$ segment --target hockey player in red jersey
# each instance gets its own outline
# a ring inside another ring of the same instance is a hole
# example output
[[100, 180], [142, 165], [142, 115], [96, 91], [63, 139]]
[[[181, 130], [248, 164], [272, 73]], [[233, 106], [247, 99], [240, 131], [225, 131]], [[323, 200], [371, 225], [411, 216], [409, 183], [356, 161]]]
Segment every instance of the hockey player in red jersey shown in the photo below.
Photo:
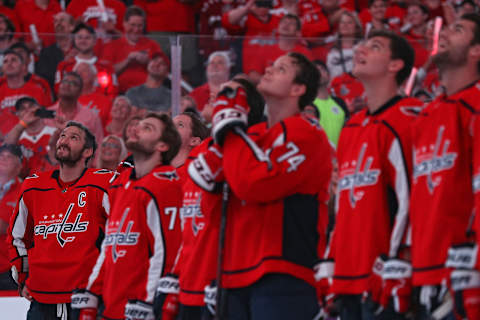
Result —
[[480, 304], [479, 290], [480, 286], [479, 272], [473, 270], [474, 254], [465, 243], [473, 240], [471, 222], [474, 200], [472, 189], [473, 175], [473, 151], [478, 146], [478, 135], [476, 141], [472, 130], [476, 115], [480, 110], [479, 104], [480, 92], [480, 17], [476, 14], [466, 14], [442, 31], [439, 41], [438, 52], [433, 58], [434, 63], [438, 66], [445, 92], [429, 104], [419, 115], [413, 129], [413, 174], [410, 209], [412, 230], [412, 249], [413, 283], [418, 292], [418, 301], [422, 308], [419, 319], [428, 319], [447, 304], [445, 284], [451, 283], [450, 288], [454, 292], [455, 314], [462, 319], [478, 319]]
[[137, 126], [134, 133], [126, 142], [134, 157], [134, 167], [123, 172], [111, 186], [111, 213], [106, 225], [106, 235], [102, 245], [102, 251], [92, 272], [85, 290], [79, 290], [72, 297], [72, 307], [80, 309], [80, 320], [93, 319], [97, 312], [98, 296], [102, 296], [105, 307], [103, 314], [104, 319], [136, 319], [153, 320], [154, 316], [152, 304], [159, 279], [172, 269], [181, 239], [180, 212], [182, 196], [180, 183], [174, 168], [169, 164], [178, 151], [181, 143], [180, 137], [172, 121], [167, 115], [149, 114]]
[[94, 155], [96, 147], [95, 137], [81, 123], [69, 122], [62, 131], [56, 145], [56, 157], [60, 164], [60, 169], [31, 176], [24, 180], [16, 208], [10, 222], [8, 237], [13, 276], [19, 285], [20, 294], [32, 302], [26, 319], [68, 319], [71, 313], [70, 304], [72, 291], [76, 288], [86, 286], [89, 274], [100, 252], [100, 245], [104, 234], [103, 230], [109, 209], [107, 188], [113, 173], [103, 170], [87, 169], [87, 163]]
[[[320, 238], [325, 236], [325, 231], [318, 229], [320, 212], [327, 214], [328, 189], [331, 173], [331, 147], [324, 132], [318, 124], [300, 114], [301, 110], [315, 99], [319, 78], [318, 70], [308, 59], [297, 53], [290, 53], [277, 59], [272, 67], [268, 67], [257, 88], [266, 100], [268, 122], [252, 126], [246, 134], [248, 107], [245, 90], [239, 84], [229, 83], [227, 88], [217, 99], [213, 116], [213, 136], [223, 154], [220, 158], [226, 182], [230, 185], [232, 193], [240, 200], [228, 206], [221, 284], [226, 289], [226, 312], [229, 319], [312, 319], [319, 310], [314, 286], [313, 267], [318, 258], [317, 246]], [[212, 177], [221, 178], [213, 173]]]
[[[399, 88], [411, 72], [414, 61], [414, 51], [405, 39], [390, 31], [374, 31], [355, 51], [353, 73], [362, 83], [365, 88], [368, 102], [367, 108], [356, 114], [348, 121], [341, 133], [337, 151], [339, 178], [337, 189], [336, 220], [330, 251], [335, 262], [331, 292], [337, 295], [341, 319], [372, 319], [377, 307], [372, 301], [382, 304], [381, 315], [385, 319], [402, 319], [409, 306], [408, 302], [411, 291], [411, 267], [409, 262], [402, 260], [405, 254], [404, 239], [408, 226], [409, 174], [411, 167], [411, 146], [410, 127], [422, 105], [420, 100], [399, 95]], [[381, 270], [373, 270], [374, 263]], [[319, 278], [332, 275], [318, 274]]]

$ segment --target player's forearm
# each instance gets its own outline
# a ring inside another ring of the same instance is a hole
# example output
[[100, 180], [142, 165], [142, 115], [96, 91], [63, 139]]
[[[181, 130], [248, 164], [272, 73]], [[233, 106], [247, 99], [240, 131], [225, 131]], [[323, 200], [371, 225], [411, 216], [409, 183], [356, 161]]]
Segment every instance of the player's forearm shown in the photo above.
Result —
[[118, 75], [124, 72], [127, 68], [130, 62], [130, 61], [127, 57], [126, 59], [114, 65], [114, 70], [117, 75]]
[[8, 133], [5, 137], [5, 140], [4, 140], [6, 144], [17, 144], [18, 141], [21, 135], [25, 129], [25, 127], [23, 124], [19, 123], [17, 123]]
[[240, 6], [236, 8], [231, 10], [228, 14], [228, 21], [233, 25], [239, 25], [243, 17], [244, 17], [248, 14], [249, 10], [250, 9], [246, 6]]

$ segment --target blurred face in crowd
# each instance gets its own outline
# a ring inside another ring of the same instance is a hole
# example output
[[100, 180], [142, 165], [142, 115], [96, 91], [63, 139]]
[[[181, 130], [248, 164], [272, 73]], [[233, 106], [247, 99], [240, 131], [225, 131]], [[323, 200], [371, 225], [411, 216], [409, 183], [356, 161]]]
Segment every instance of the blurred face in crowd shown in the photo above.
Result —
[[73, 31], [74, 27], [74, 21], [70, 15], [64, 12], [60, 12], [54, 16], [54, 22], [53, 20], [55, 33], [62, 34], [69, 34]]
[[415, 27], [423, 25], [427, 21], [428, 15], [423, 12], [419, 6], [415, 5], [410, 5], [407, 10], [407, 13], [406, 20]]
[[96, 43], [96, 39], [95, 35], [91, 34], [85, 29], [80, 29], [74, 36], [74, 40], [75, 46], [79, 52], [84, 53], [89, 53], [93, 52], [93, 49]]
[[[132, 119], [126, 123], [124, 139], [127, 142], [131, 136], [133, 136], [135, 133], [135, 129], [138, 124], [141, 121], [138, 119]], [[127, 147], [128, 149], [128, 144]]]
[[289, 96], [292, 89], [295, 85], [293, 82], [296, 76], [297, 68], [294, 62], [293, 58], [285, 55], [277, 59], [272, 66], [267, 67], [265, 73], [260, 80], [257, 89], [262, 95], [280, 98]]
[[297, 22], [295, 19], [287, 17], [283, 17], [279, 23], [278, 28], [278, 34], [285, 37], [295, 37], [300, 35], [300, 30], [297, 29]]
[[[469, 56], [469, 52], [472, 47], [471, 43], [474, 37], [474, 32], [475, 24], [468, 20], [459, 19], [454, 23], [443, 29], [439, 37], [438, 52], [434, 57], [435, 64], [439, 67], [456, 67], [464, 65], [467, 63]], [[477, 43], [475, 47], [479, 46]]]
[[120, 162], [121, 146], [121, 145], [118, 139], [110, 137], [101, 144], [101, 149], [100, 156], [102, 161], [107, 162]]
[[22, 165], [20, 159], [9, 151], [7, 150], [3, 150], [1, 151], [0, 152], [0, 176], [16, 176], [20, 173]]
[[227, 60], [222, 56], [221, 55], [217, 55], [212, 58], [210, 62], [208, 63], [206, 73], [207, 71], [207, 79], [210, 81], [227, 81], [229, 76], [229, 68]]
[[92, 66], [86, 63], [81, 63], [75, 68], [75, 72], [79, 74], [82, 79], [84, 87], [90, 87], [94, 85], [96, 74], [93, 69]]
[[18, 56], [14, 54], [8, 54], [4, 56], [3, 64], [2, 68], [4, 75], [9, 76], [15, 76], [20, 75], [23, 71], [24, 64]]
[[375, 20], [381, 20], [385, 18], [387, 6], [386, 2], [382, 0], [377, 0], [373, 2], [369, 9], [372, 16]]
[[81, 92], [81, 85], [80, 81], [77, 77], [70, 75], [68, 75], [64, 77], [60, 83], [58, 92], [58, 96], [61, 98], [77, 98], [80, 96]]
[[340, 34], [345, 37], [351, 37], [355, 36], [356, 30], [355, 19], [348, 14], [343, 14], [340, 19], [339, 22], [338, 30], [339, 34]]
[[134, 128], [132, 135], [128, 139], [126, 143], [127, 147], [133, 152], [137, 152], [148, 156], [152, 155], [161, 148], [164, 143], [159, 139], [161, 138], [164, 126], [162, 122], [156, 118], [150, 117], [141, 120]]
[[320, 74], [320, 82], [319, 86], [322, 87], [327, 87], [329, 83], [330, 79], [330, 76], [328, 71], [325, 67], [320, 65], [316, 65], [317, 68]]
[[323, 8], [327, 11], [329, 11], [335, 9], [339, 7], [338, 2], [338, 0], [321, 0], [321, 4]]
[[398, 62], [400, 60], [391, 60], [390, 39], [383, 37], [372, 37], [358, 46], [355, 51], [354, 56], [354, 64], [352, 72], [355, 76], [361, 80], [380, 77], [388, 72], [391, 65], [394, 61]]
[[147, 69], [148, 73], [152, 76], [156, 78], [164, 78], [168, 76], [168, 72], [169, 72], [167, 63], [162, 56], [158, 56], [148, 62]]
[[116, 98], [112, 106], [111, 113], [111, 115], [112, 119], [124, 121], [129, 118], [131, 111], [131, 107], [127, 100], [123, 98]]
[[463, 2], [463, 4], [462, 4], [456, 8], [457, 16], [460, 17], [465, 14], [470, 13], [475, 13], [476, 9], [474, 5], [471, 3], [467, 2]]
[[134, 16], [130, 16], [128, 20], [123, 22], [123, 25], [126, 37], [130, 42], [137, 43], [141, 36], [142, 36], [145, 24], [144, 18], [141, 16], [132, 15]]
[[[26, 114], [30, 112], [35, 112], [38, 108], [39, 110], [40, 106], [30, 101], [26, 101], [22, 103], [21, 104], [18, 110], [16, 110], [16, 114], [19, 119], [23, 119]], [[41, 118], [39, 118], [34, 122], [36, 123], [37, 121], [41, 121]]]
[[14, 48], [13, 51], [21, 55], [24, 62], [24, 68], [27, 73], [28, 66], [31, 60], [30, 57], [30, 53], [22, 48], [18, 47], [16, 48]]
[[55, 157], [59, 162], [60, 164], [64, 164], [68, 166], [74, 166], [80, 161], [89, 156], [91, 154], [86, 154], [87, 150], [85, 148], [85, 132], [81, 129], [75, 126], [71, 126], [62, 130], [58, 139], [56, 143], [56, 150]]

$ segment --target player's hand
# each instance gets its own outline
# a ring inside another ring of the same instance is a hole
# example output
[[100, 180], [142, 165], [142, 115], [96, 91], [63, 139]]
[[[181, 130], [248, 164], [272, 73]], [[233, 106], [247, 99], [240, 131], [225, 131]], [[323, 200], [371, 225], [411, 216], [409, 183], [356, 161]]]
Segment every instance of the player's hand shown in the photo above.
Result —
[[179, 310], [179, 292], [180, 290], [179, 285], [178, 276], [173, 274], [169, 274], [164, 277], [160, 278], [159, 285], [156, 292], [153, 305], [155, 314], [157, 319], [166, 320], [173, 320], [177, 317]]
[[95, 320], [97, 315], [98, 299], [96, 295], [89, 291], [84, 289], [78, 289], [73, 292], [71, 299], [71, 307], [73, 312], [78, 314], [78, 320]]
[[31, 295], [27, 286], [25, 285], [23, 285], [20, 292], [20, 295], [30, 301], [34, 300], [33, 299]]
[[154, 320], [155, 318], [153, 309], [153, 305], [144, 301], [138, 300], [129, 300], [125, 306], [125, 320]]
[[204, 295], [204, 299], [205, 305], [208, 311], [212, 317], [215, 317], [216, 313], [217, 290], [217, 287], [215, 282], [214, 280], [211, 284], [206, 286], [204, 290], [205, 294]]
[[216, 143], [222, 146], [227, 133], [235, 127], [246, 129], [248, 125], [248, 115], [249, 109], [246, 92], [241, 86], [235, 86], [235, 90], [229, 86], [225, 86], [219, 94], [214, 104], [214, 108], [212, 122], [212, 135]]
[[451, 273], [451, 285], [455, 298], [455, 312], [457, 317], [463, 319], [480, 319], [480, 303], [479, 299], [480, 295], [480, 272], [475, 270], [456, 270]]

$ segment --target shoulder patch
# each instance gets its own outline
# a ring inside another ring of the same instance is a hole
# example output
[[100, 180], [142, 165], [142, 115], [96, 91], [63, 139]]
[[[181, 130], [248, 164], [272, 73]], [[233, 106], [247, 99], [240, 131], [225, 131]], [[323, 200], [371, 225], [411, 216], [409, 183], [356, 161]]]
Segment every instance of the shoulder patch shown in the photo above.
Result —
[[177, 171], [169, 171], [167, 172], [156, 172], [152, 175], [155, 177], [159, 179], [168, 180], [170, 181], [179, 180], [179, 178], [176, 172]]

